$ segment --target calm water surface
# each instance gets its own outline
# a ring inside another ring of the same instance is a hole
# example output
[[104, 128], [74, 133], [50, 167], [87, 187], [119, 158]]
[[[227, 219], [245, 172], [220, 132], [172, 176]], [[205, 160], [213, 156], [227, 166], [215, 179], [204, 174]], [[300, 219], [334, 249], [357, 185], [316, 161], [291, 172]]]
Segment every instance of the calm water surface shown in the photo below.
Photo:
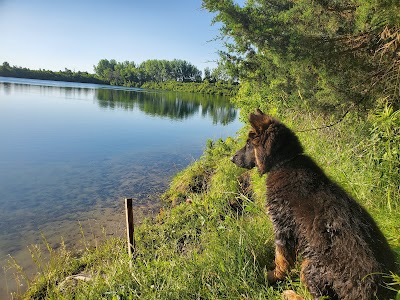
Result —
[[[93, 220], [120, 220], [124, 217], [121, 213], [124, 197], [135, 197], [137, 207], [151, 207], [159, 202], [155, 196], [165, 190], [171, 177], [201, 155], [207, 139], [216, 139], [234, 135], [241, 125], [237, 118], [238, 114], [226, 98], [220, 97], [129, 89], [115, 88], [97, 85], [5, 78], [0, 77], [0, 257], [3, 265], [9, 254], [21, 260], [21, 265], [29, 254], [27, 246], [40, 240], [40, 230], [50, 239], [59, 240], [61, 235], [70, 243], [80, 235], [78, 221]], [[8, 283], [8, 290], [3, 286], [1, 296], [13, 289], [12, 283]]]

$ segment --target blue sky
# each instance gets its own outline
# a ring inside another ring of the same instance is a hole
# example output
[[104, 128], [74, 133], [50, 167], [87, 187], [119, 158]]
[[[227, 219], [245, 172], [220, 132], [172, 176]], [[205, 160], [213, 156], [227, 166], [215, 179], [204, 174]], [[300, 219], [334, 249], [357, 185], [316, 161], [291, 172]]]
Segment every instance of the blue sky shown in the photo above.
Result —
[[181, 59], [189, 61], [203, 71], [205, 67], [216, 67], [214, 60], [218, 60], [217, 50], [223, 46], [218, 42], [207, 42], [218, 36], [218, 27], [211, 25], [212, 14], [201, 8], [201, 0], [97, 0], [0, 0], [0, 29], [2, 33], [0, 39], [0, 63], [6, 61], [13, 65], [36, 69], [63, 70], [67, 68], [72, 70], [93, 72], [93, 65], [103, 58], [121, 61], [129, 60], [138, 63], [148, 59]]

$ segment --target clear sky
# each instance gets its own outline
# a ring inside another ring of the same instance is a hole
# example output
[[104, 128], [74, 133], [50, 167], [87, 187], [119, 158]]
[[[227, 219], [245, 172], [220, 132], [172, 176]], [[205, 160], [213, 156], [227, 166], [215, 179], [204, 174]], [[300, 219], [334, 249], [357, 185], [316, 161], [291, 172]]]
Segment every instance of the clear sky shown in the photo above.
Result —
[[76, 71], [87, 71], [93, 73], [93, 66], [101, 59], [115, 59], [119, 61], [132, 61], [139, 63], [148, 59], [181, 59], [189, 61], [203, 71], [205, 67], [216, 67], [215, 62], [218, 58], [217, 50], [223, 48], [219, 42], [207, 42], [218, 36], [218, 26], [211, 26], [212, 14], [201, 8], [201, 0], [58, 0], [0, 0], [0, 64], [6, 61], [11, 65], [26, 67], [33, 69], [63, 70], [67, 68]]

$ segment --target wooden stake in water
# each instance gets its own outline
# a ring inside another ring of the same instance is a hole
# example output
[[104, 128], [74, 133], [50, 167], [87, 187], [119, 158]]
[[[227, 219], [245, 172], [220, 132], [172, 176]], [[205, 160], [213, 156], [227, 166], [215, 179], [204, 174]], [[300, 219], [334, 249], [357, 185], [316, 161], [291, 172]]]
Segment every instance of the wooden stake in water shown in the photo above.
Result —
[[135, 245], [134, 242], [134, 233], [133, 212], [133, 199], [131, 198], [126, 198], [125, 201], [126, 220], [127, 232], [127, 238], [128, 254], [131, 259], [134, 252]]

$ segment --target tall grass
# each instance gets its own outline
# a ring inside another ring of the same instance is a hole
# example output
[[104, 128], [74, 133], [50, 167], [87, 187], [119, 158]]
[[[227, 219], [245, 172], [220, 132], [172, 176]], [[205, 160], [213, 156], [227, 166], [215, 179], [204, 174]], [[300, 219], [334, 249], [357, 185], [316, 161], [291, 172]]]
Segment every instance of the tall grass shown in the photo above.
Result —
[[[256, 170], [247, 171], [238, 168], [229, 161], [229, 157], [244, 143], [245, 129], [237, 139], [229, 138], [225, 141], [209, 142], [203, 156], [174, 178], [169, 189], [163, 196], [165, 206], [156, 217], [147, 220], [135, 230], [136, 247], [131, 268], [124, 240], [114, 237], [94, 247], [85, 242], [87, 250], [78, 257], [64, 247], [54, 251], [45, 241], [45, 250], [33, 248], [32, 257], [41, 265], [41, 272], [30, 285], [26, 294], [20, 296], [27, 299], [280, 299], [283, 290], [292, 289], [308, 299], [312, 299], [298, 279], [298, 267], [294, 268], [289, 279], [275, 286], [270, 286], [266, 280], [266, 271], [272, 268], [274, 239], [272, 227], [265, 210], [265, 176], [260, 177]], [[393, 249], [400, 253], [399, 228], [400, 230], [398, 160], [399, 150], [398, 119], [399, 113], [388, 107], [384, 107], [381, 111], [366, 118], [351, 114], [335, 127], [319, 130], [303, 131], [311, 128], [320, 127], [327, 122], [322, 116], [310, 113], [301, 115], [274, 108], [273, 113], [297, 132], [307, 151], [325, 170], [331, 178], [340, 184], [373, 214], [387, 237]], [[49, 251], [50, 259], [45, 262], [41, 259], [40, 251]], [[392, 274], [393, 283], [399, 282], [399, 274]], [[391, 287], [398, 290], [398, 284]]]

